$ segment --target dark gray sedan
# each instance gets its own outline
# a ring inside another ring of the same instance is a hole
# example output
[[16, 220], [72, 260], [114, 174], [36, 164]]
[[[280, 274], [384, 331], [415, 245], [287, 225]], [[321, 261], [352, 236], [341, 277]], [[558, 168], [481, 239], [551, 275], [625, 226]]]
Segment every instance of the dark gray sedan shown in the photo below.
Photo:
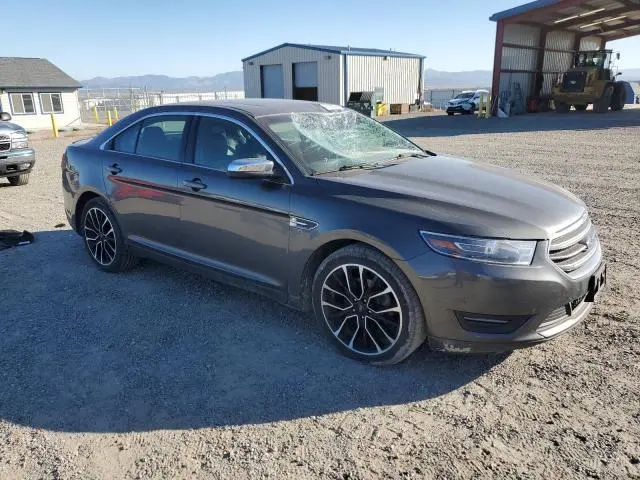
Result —
[[65, 207], [71, 226], [81, 235], [92, 260], [101, 270], [116, 272], [132, 268], [142, 256], [185, 267], [268, 296], [297, 309], [313, 311], [331, 340], [349, 356], [379, 364], [400, 362], [428, 338], [431, 348], [459, 352], [508, 350], [541, 342], [563, 333], [585, 319], [607, 278], [599, 241], [582, 201], [560, 188], [498, 168], [428, 152], [374, 120], [338, 106], [288, 100], [247, 100], [152, 107], [129, 116], [94, 138], [69, 146], [61, 162]]

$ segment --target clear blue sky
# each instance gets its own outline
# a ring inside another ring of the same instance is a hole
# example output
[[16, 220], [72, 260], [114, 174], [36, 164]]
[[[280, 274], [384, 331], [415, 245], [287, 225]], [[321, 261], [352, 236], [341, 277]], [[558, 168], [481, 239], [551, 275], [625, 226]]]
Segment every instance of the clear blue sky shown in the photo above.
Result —
[[[62, 2], [30, 0], [26, 2], [8, 1], [2, 8], [2, 17], [11, 20], [3, 22], [0, 56], [46, 57], [79, 81], [98, 76], [161, 74], [173, 76], [206, 76], [242, 68], [240, 59], [284, 42], [324, 44], [393, 49], [426, 55], [428, 67], [440, 70], [455, 71], [492, 68], [496, 24], [487, 20], [491, 14], [521, 4], [527, 0], [324, 0], [317, 2], [285, 0], [185, 0], [181, 1], [151, 0], [66, 0]], [[620, 68], [640, 68], [640, 36], [609, 44], [622, 52]]]

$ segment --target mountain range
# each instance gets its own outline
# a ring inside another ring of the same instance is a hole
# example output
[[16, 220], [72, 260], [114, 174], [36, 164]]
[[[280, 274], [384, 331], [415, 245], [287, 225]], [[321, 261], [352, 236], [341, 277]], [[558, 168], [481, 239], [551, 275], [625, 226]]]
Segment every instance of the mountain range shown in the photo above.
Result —
[[[111, 78], [103, 77], [97, 77], [79, 82], [86, 88], [146, 88], [152, 91], [162, 90], [167, 91], [202, 91], [243, 90], [243, 71], [232, 71], [206, 77], [193, 76], [180, 78], [161, 75], [148, 75], [115, 77]], [[430, 89], [489, 87], [491, 83], [492, 72], [488, 70], [481, 70], [454, 72], [448, 72], [429, 69], [425, 69], [425, 86]], [[625, 69], [620, 79], [627, 81], [640, 81], [640, 69]]]

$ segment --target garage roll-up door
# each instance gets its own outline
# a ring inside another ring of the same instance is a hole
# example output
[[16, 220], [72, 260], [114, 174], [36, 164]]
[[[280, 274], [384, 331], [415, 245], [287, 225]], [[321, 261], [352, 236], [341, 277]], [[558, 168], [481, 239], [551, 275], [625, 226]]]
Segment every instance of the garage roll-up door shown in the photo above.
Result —
[[318, 87], [317, 62], [301, 62], [293, 64], [293, 99], [317, 101], [318, 99]]
[[284, 98], [284, 78], [282, 65], [262, 65], [261, 71], [262, 98]]

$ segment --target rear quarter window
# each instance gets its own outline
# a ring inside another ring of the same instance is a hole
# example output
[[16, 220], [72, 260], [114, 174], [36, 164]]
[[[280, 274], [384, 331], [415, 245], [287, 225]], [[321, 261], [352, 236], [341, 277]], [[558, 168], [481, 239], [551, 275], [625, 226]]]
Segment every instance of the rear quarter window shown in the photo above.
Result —
[[119, 134], [112, 140], [110, 149], [116, 151], [126, 153], [134, 153], [136, 149], [136, 145], [139, 133], [142, 124], [138, 122], [124, 131]]

